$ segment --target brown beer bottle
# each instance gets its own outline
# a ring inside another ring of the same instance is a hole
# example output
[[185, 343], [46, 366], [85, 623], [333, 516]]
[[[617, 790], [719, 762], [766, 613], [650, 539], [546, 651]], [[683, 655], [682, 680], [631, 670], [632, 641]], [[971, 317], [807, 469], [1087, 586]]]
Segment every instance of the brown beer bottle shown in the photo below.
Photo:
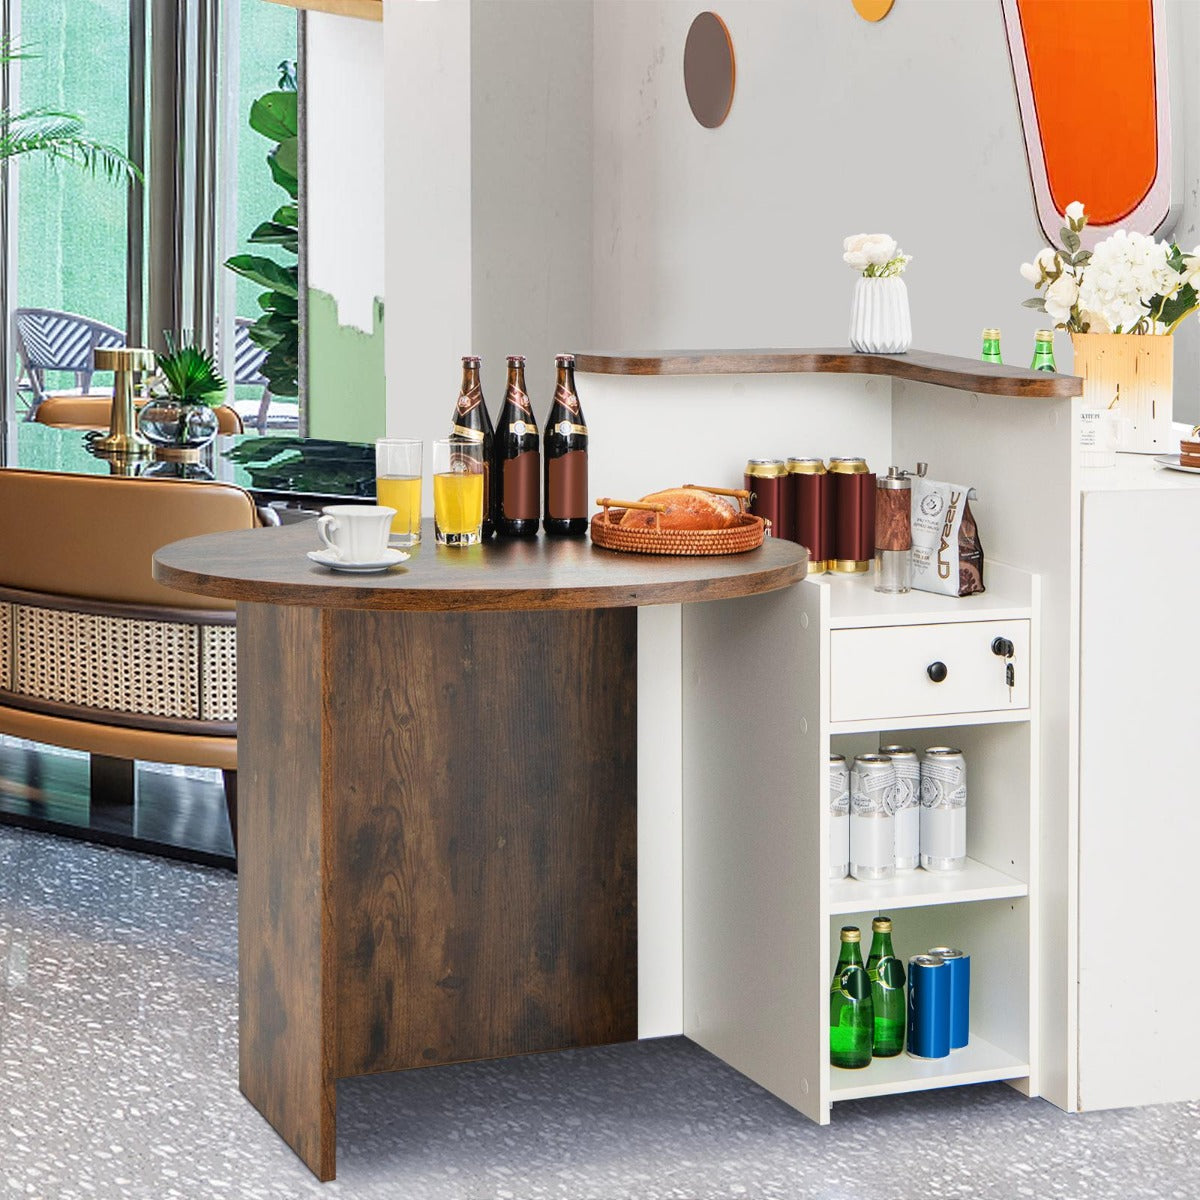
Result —
[[480, 378], [481, 358], [465, 355], [462, 359], [462, 382], [452, 418], [449, 440], [483, 445], [485, 508], [481, 532], [484, 539], [491, 537], [495, 531], [494, 519], [498, 500], [497, 480], [490, 466], [493, 455], [494, 431], [484, 398]]
[[507, 358], [507, 386], [495, 436], [492, 474], [499, 484], [499, 503], [495, 515], [496, 532], [502, 536], [536, 536], [540, 518], [540, 467], [539, 436], [530, 401], [525, 389], [524, 356], [512, 355]]
[[543, 525], [548, 534], [583, 536], [588, 530], [588, 431], [575, 388], [573, 354], [556, 355], [557, 380], [552, 405], [544, 431], [545, 514]]

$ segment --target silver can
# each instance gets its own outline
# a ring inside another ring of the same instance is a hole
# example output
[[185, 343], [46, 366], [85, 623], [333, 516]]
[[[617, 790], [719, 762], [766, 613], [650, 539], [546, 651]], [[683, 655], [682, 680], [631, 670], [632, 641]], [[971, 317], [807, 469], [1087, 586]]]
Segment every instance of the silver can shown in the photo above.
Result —
[[891, 758], [895, 772], [895, 790], [893, 807], [895, 820], [895, 867], [897, 871], [913, 870], [920, 866], [920, 823], [921, 803], [920, 762], [915, 748], [895, 745], [880, 745], [879, 753]]
[[840, 754], [831, 754], [829, 762], [829, 859], [828, 878], [839, 879], [846, 877], [850, 871], [850, 775], [845, 756]]
[[920, 836], [921, 865], [927, 870], [947, 872], [963, 869], [966, 863], [967, 784], [965, 758], [961, 750], [948, 747], [933, 747], [927, 749], [921, 763], [921, 791]]
[[893, 813], [895, 773], [890, 757], [879, 754], [856, 755], [850, 775], [851, 814], [850, 819], [850, 875], [859, 880], [890, 880], [895, 873], [894, 856], [895, 822]]

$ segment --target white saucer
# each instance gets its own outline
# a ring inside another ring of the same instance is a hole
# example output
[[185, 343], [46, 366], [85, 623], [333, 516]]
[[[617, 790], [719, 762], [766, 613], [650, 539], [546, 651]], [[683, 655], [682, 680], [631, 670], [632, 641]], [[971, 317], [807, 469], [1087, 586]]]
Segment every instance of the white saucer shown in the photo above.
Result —
[[384, 557], [375, 562], [349, 562], [341, 560], [328, 550], [318, 550], [306, 552], [310, 560], [335, 571], [350, 573], [377, 573], [397, 565], [411, 557], [408, 552], [389, 548], [384, 553]]
[[1179, 454], [1170, 456], [1164, 455], [1162, 456], [1157, 456], [1152, 460], [1157, 464], [1168, 469], [1187, 473], [1200, 474], [1200, 468], [1190, 466], [1186, 466], [1181, 463]]

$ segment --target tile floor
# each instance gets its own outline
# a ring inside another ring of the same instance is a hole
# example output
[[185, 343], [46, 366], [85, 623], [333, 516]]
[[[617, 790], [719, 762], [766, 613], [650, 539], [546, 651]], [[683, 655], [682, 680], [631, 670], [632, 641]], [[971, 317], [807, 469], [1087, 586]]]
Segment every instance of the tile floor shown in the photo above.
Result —
[[828, 1129], [817, 1128], [692, 1044], [676, 1039], [353, 1080], [339, 1086], [339, 1179], [319, 1186], [239, 1094], [236, 1075], [236, 883], [231, 875], [0, 828], [0, 1197], [77, 1198], [361, 1197], [365, 1200], [715, 1200], [719, 1197], [922, 1200], [1196, 1200], [1200, 1195], [1200, 1103], [1072, 1116], [999, 1085], [841, 1105]]

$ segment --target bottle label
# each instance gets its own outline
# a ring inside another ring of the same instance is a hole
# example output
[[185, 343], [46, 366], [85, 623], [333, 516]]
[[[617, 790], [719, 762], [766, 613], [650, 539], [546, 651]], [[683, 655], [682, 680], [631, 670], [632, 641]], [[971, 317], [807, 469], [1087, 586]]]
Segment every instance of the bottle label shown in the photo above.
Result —
[[899, 959], [893, 956], [881, 956], [874, 968], [868, 970], [868, 974], [872, 981], [885, 990], [898, 990], [904, 986], [904, 971]]
[[482, 430], [470, 428], [456, 423], [451, 426], [451, 438], [473, 443], [482, 443], [484, 440], [484, 433]]
[[518, 388], [514, 387], [510, 387], [506, 394], [506, 400], [512, 402], [518, 409], [526, 414], [530, 419], [530, 423], [533, 424], [533, 417], [531, 403], [527, 394]]
[[587, 436], [588, 432], [587, 426], [565, 420], [557, 422], [553, 427], [553, 431], [558, 433], [565, 438], [573, 434], [578, 435]]
[[540, 460], [539, 451], [521, 452], [514, 458], [504, 460], [502, 480], [501, 517], [510, 520], [538, 520], [540, 516], [539, 470]]
[[561, 386], [556, 386], [554, 398], [555, 402], [559, 403], [569, 411], [573, 416], [580, 416], [580, 404], [577, 396], [572, 392]]
[[870, 981], [865, 970], [861, 966], [851, 965], [844, 968], [839, 975], [839, 989], [845, 998], [855, 1001], [864, 1001], [870, 996]]
[[475, 386], [465, 393], [460, 393], [456, 405], [456, 416], [460, 418], [473, 409], [482, 404], [483, 396], [481, 387]]
[[587, 518], [589, 510], [588, 499], [588, 473], [587, 452], [583, 450], [572, 450], [563, 455], [549, 459], [548, 468], [547, 516], [556, 519], [568, 519]]

